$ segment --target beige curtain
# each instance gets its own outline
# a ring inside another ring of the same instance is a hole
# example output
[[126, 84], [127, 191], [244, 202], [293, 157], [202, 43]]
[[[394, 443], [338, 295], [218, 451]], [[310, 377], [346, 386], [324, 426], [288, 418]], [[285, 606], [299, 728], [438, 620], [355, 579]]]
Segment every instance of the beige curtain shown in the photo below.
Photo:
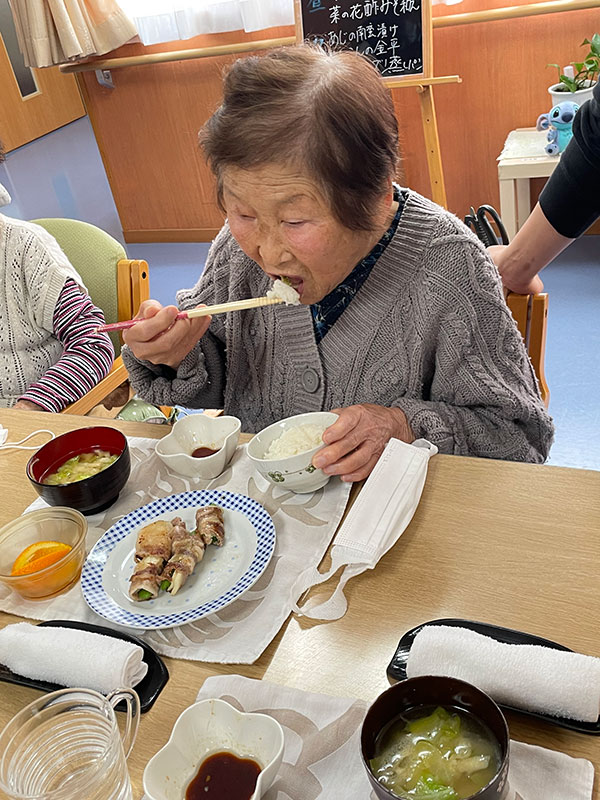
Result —
[[137, 35], [135, 25], [115, 0], [10, 0], [21, 50], [29, 67], [46, 67], [93, 55], [100, 55], [115, 49]]

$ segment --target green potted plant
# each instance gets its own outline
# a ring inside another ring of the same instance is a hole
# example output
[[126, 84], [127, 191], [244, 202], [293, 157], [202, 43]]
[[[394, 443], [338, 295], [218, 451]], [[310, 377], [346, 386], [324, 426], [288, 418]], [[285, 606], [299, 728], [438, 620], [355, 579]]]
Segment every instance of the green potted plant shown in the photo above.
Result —
[[554, 104], [566, 101], [573, 101], [580, 105], [592, 97], [593, 89], [599, 78], [600, 72], [600, 34], [595, 33], [591, 39], [585, 38], [581, 46], [588, 46], [590, 50], [581, 62], [574, 62], [562, 69], [558, 64], [547, 64], [558, 69], [559, 81], [548, 88]]

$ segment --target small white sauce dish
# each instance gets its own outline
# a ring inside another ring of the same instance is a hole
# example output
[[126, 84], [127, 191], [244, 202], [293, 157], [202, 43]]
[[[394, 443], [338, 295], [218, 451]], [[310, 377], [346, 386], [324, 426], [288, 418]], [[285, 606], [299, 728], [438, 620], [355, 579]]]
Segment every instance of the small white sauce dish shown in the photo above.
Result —
[[322, 443], [305, 452], [286, 457], [270, 459], [264, 457], [272, 442], [277, 439], [287, 430], [309, 424], [327, 428], [338, 419], [338, 415], [332, 412], [309, 412], [284, 419], [269, 426], [255, 435], [247, 445], [247, 455], [262, 475], [274, 484], [298, 493], [312, 492], [325, 486], [331, 477], [312, 465], [312, 459], [316, 452], [326, 445]]
[[[157, 454], [168, 467], [176, 472], [189, 478], [204, 479], [216, 478], [222, 473], [234, 454], [240, 436], [241, 422], [237, 417], [225, 416], [215, 418], [202, 414], [194, 414], [182, 418], [175, 423], [171, 432], [157, 442], [155, 449]], [[191, 455], [196, 449], [202, 447], [218, 450], [213, 454], [199, 459]]]
[[265, 714], [240, 712], [222, 699], [208, 699], [196, 703], [185, 710], [175, 722], [169, 741], [148, 763], [143, 773], [143, 787], [147, 800], [183, 800], [187, 786], [197, 773], [204, 760], [215, 752], [228, 751], [242, 758], [252, 758], [262, 767], [251, 800], [258, 800], [271, 785], [282, 763], [284, 744], [284, 731], [276, 720]]

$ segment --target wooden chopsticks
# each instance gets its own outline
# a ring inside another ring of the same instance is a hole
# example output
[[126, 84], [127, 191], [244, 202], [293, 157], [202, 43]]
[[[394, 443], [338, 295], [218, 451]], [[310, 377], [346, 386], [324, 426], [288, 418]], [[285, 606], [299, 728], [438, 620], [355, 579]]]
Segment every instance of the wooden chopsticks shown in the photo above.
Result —
[[[191, 309], [188, 311], [183, 311], [176, 315], [176, 319], [184, 319], [194, 318], [254, 308], [264, 306], [279, 304], [284, 302], [280, 297], [264, 297], [253, 298]], [[97, 332], [105, 332], [125, 330], [142, 321], [142, 317], [137, 319], [127, 320], [103, 325], [97, 328]]]

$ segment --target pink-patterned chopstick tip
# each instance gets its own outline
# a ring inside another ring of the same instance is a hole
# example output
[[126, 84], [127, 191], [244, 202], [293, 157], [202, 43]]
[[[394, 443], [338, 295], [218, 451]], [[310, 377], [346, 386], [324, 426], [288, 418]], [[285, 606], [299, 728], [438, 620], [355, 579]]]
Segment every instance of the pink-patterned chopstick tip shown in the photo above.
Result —
[[[140, 321], [144, 321], [140, 318], [136, 319], [128, 320], [114, 323], [105, 324], [97, 328], [95, 332], [109, 332], [125, 330], [130, 328]], [[183, 311], [176, 315], [175, 319], [184, 319], [188, 317], [187, 312]]]

